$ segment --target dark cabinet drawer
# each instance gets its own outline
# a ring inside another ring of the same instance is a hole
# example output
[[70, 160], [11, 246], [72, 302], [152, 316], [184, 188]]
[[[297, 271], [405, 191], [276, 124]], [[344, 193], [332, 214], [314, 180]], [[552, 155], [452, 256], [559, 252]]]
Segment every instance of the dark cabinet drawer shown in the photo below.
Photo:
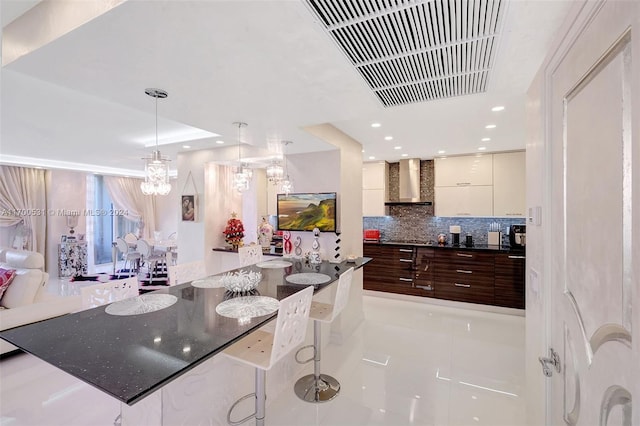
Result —
[[472, 303], [489, 304], [493, 304], [494, 300], [494, 291], [493, 282], [471, 282], [467, 280], [453, 280], [447, 279], [443, 280], [437, 279], [435, 294], [437, 298]]

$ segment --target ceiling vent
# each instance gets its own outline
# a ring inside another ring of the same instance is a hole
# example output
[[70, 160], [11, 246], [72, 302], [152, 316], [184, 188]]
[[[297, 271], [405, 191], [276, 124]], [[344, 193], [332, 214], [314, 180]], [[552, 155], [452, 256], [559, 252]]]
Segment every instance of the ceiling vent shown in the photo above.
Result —
[[506, 0], [368, 0], [350, 1], [328, 0], [305, 0], [321, 22], [385, 107], [414, 103], [484, 92], [486, 88], [497, 48], [497, 37]]

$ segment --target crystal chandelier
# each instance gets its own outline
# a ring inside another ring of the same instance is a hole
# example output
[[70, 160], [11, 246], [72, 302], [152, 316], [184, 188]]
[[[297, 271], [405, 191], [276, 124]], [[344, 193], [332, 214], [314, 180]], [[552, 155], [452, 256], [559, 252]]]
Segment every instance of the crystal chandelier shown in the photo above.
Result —
[[238, 166], [234, 175], [234, 186], [239, 192], [243, 192], [249, 189], [249, 184], [251, 180], [253, 174], [247, 163], [242, 163], [241, 152], [241, 128], [247, 126], [247, 124], [242, 122], [234, 122], [233, 124], [238, 126]]
[[279, 184], [282, 180], [284, 173], [283, 167], [280, 164], [279, 160], [275, 159], [267, 166], [266, 173], [268, 181], [275, 185]]
[[293, 192], [293, 184], [288, 174], [288, 170], [286, 154], [286, 146], [292, 143], [294, 143], [290, 141], [282, 141], [283, 147], [284, 171], [284, 179], [281, 180], [280, 185], [280, 191], [286, 195], [289, 195], [289, 193]]
[[167, 195], [171, 189], [171, 185], [169, 182], [169, 169], [168, 164], [169, 160], [162, 156], [158, 148], [158, 114], [157, 109], [158, 97], [163, 99], [169, 96], [167, 92], [161, 89], [150, 88], [145, 90], [146, 94], [155, 98], [156, 120], [156, 148], [150, 157], [144, 158], [145, 162], [145, 181], [141, 183], [140, 187], [144, 195]]

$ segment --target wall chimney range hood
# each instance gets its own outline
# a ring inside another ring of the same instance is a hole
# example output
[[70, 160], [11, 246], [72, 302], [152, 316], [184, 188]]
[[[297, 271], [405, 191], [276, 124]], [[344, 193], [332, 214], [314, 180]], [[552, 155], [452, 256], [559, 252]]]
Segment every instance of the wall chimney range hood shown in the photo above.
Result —
[[402, 205], [432, 205], [431, 201], [422, 200], [420, 194], [420, 159], [418, 158], [399, 160], [399, 200], [390, 200], [384, 203], [387, 206]]

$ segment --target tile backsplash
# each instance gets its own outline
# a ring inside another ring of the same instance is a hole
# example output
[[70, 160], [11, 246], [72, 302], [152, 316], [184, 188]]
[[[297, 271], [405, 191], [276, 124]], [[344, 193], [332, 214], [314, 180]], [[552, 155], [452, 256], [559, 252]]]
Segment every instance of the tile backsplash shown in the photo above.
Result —
[[503, 233], [503, 243], [508, 244], [507, 229], [513, 224], [525, 224], [525, 218], [498, 218], [476, 217], [472, 218], [450, 217], [439, 217], [433, 216], [433, 206], [394, 206], [389, 208], [390, 216], [378, 217], [363, 217], [363, 229], [380, 229], [381, 241], [420, 241], [425, 242], [437, 240], [437, 235], [443, 233], [447, 235], [447, 239], [449, 243], [451, 238], [449, 230], [449, 225], [459, 225], [461, 229], [460, 238], [462, 244], [467, 235], [471, 235], [475, 245], [487, 244], [487, 234], [491, 223], [496, 222], [500, 224], [500, 229]]

